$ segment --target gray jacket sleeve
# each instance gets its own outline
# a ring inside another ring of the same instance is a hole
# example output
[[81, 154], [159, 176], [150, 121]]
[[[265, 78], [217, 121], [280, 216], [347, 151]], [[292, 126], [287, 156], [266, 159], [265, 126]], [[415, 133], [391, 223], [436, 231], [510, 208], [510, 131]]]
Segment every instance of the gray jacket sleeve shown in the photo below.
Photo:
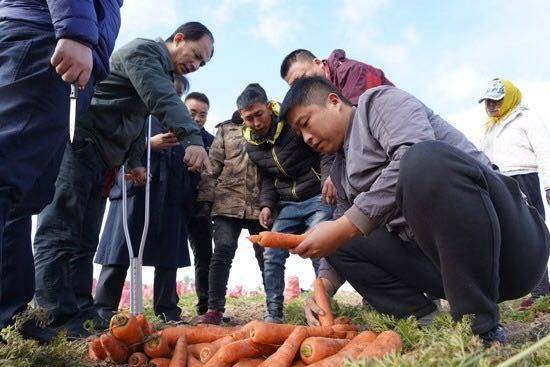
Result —
[[177, 135], [183, 137], [182, 144], [185, 147], [189, 145], [203, 145], [199, 127], [191, 117], [185, 105], [176, 92], [171, 77], [164, 70], [160, 55], [155, 55], [155, 51], [151, 46], [145, 45], [140, 45], [133, 50], [127, 56], [123, 58], [123, 67], [131, 82], [150, 113], [157, 117], [162, 124], [170, 129]]
[[380, 94], [371, 99], [368, 108], [368, 126], [364, 126], [378, 142], [390, 161], [367, 192], [363, 192], [357, 195], [351, 208], [346, 211], [345, 216], [364, 233], [372, 220], [379, 225], [384, 225], [396, 214], [397, 208], [395, 198], [401, 158], [412, 145], [424, 141], [435, 140], [435, 134], [428, 118], [426, 107], [417, 99], [411, 95], [397, 88], [384, 89]]
[[331, 283], [334, 288], [335, 293], [344, 283], [346, 281], [341, 277], [339, 275], [333, 267], [327, 262], [325, 258], [321, 258], [319, 262], [318, 277], [326, 279]]

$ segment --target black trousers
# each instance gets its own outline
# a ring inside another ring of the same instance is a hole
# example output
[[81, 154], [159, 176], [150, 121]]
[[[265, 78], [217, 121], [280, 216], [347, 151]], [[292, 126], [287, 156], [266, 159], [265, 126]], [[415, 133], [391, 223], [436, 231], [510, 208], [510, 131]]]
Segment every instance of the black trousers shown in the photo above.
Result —
[[[516, 175], [512, 176], [518, 183], [522, 191], [527, 197], [529, 204], [536, 208], [540, 215], [545, 219], [545, 213], [544, 202], [541, 194], [539, 177], [537, 173], [532, 173], [530, 174]], [[538, 285], [533, 289], [531, 293], [534, 298], [536, 298], [550, 294], [550, 285], [548, 277], [548, 268], [547, 268]]]
[[[208, 309], [224, 312], [225, 308], [225, 297], [227, 288], [227, 284], [232, 263], [238, 244], [238, 239], [242, 229], [248, 229], [250, 234], [256, 234], [263, 230], [258, 221], [259, 220], [252, 220], [224, 217], [218, 216], [213, 218], [214, 224], [214, 230], [213, 234], [215, 247], [210, 266], [209, 281], [209, 294]], [[253, 244], [256, 259], [262, 274], [262, 279], [264, 279], [264, 266], [263, 249], [260, 245]]]
[[547, 266], [549, 252], [550, 236], [542, 217], [524, 199], [516, 181], [493, 171], [463, 152], [445, 143], [433, 141], [414, 144], [401, 160], [396, 201], [414, 234], [416, 242], [406, 241], [380, 227], [369, 236], [355, 238], [328, 257], [330, 264], [361, 293], [376, 310], [399, 317], [413, 315], [421, 317], [436, 309], [425, 294], [448, 299], [454, 319], [458, 320], [469, 313], [474, 316], [472, 330], [479, 334], [492, 329], [499, 321], [498, 302], [520, 297], [530, 292], [537, 284]]
[[[127, 267], [111, 265], [103, 265], [100, 274], [96, 290], [94, 301], [94, 305], [99, 315], [105, 319], [110, 321], [111, 316], [117, 312], [123, 288], [127, 273]], [[167, 321], [180, 321], [181, 310], [178, 306], [179, 298], [176, 291], [176, 280], [177, 268], [155, 267], [154, 280], [154, 287], [153, 306], [155, 315], [162, 317]]]
[[212, 254], [212, 221], [210, 217], [190, 217], [188, 223], [188, 232], [189, 242], [194, 255], [195, 277], [195, 288], [197, 296], [197, 303], [196, 308], [199, 315], [203, 314], [208, 310], [209, 270]]

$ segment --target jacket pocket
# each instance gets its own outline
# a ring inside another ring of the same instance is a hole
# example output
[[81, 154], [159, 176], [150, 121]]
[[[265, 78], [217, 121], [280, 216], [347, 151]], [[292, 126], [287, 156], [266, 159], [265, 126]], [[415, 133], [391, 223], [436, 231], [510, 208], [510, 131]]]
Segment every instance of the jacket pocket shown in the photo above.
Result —
[[19, 41], [17, 42], [0, 42], [0, 86], [4, 86], [14, 82], [15, 81], [22, 64], [30, 48], [32, 41]]

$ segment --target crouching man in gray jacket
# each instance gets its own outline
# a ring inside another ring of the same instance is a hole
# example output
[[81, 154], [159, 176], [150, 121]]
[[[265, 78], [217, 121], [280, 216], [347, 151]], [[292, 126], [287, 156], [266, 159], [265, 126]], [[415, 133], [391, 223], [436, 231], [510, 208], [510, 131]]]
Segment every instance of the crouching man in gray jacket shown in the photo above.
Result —
[[353, 107], [330, 82], [318, 77], [297, 80], [286, 95], [281, 110], [281, 118], [286, 119], [312, 148], [326, 154], [337, 154], [330, 176], [338, 191], [337, 220], [319, 223], [293, 252], [305, 258], [326, 258], [339, 275], [348, 281], [377, 311], [399, 317], [415, 316], [420, 318], [434, 311], [436, 306], [425, 294], [447, 299], [454, 319], [459, 321], [464, 315], [473, 314], [472, 331], [479, 335], [487, 346], [495, 342], [506, 343], [506, 332], [499, 323], [498, 302], [523, 296], [536, 286], [547, 266], [550, 238], [546, 225], [533, 207], [529, 206], [515, 181], [495, 171], [487, 157], [479, 151], [458, 131], [414, 97], [394, 87], [382, 86], [366, 91], [360, 98], [357, 108]]

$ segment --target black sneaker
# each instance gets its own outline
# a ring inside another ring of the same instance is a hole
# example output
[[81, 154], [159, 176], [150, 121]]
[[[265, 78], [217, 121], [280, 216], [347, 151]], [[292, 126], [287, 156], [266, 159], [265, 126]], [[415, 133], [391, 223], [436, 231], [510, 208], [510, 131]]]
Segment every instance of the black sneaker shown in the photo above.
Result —
[[489, 348], [496, 343], [500, 343], [498, 344], [504, 345], [508, 343], [506, 329], [502, 325], [498, 324], [497, 326], [485, 333], [479, 334], [485, 348]]
[[81, 316], [80, 314], [73, 317], [65, 323], [55, 329], [59, 332], [63, 332], [62, 331], [66, 332], [67, 339], [71, 340], [87, 338], [93, 334], [90, 331], [86, 329], [85, 325], [85, 321], [82, 314]]
[[91, 329], [97, 331], [101, 331], [109, 329], [109, 324], [110, 320], [107, 320], [100, 316], [95, 310], [90, 310], [92, 311], [87, 312], [85, 316], [83, 316], [84, 320], [83, 322], [85, 327], [90, 330]]
[[19, 331], [23, 338], [36, 340], [40, 344], [46, 344], [52, 341], [57, 335], [57, 330], [50, 328], [41, 326], [39, 322], [35, 318], [31, 318], [23, 323], [19, 328], [18, 332]]

